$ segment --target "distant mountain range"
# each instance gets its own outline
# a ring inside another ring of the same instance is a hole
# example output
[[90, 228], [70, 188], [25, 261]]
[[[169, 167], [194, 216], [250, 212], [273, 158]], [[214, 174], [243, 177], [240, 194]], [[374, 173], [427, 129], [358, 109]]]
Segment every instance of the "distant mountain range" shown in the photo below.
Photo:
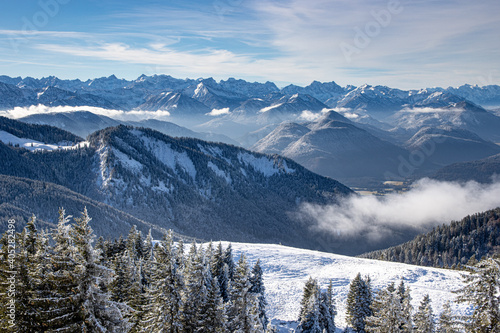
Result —
[[125, 80], [112, 76], [83, 81], [79, 80], [62, 80], [52, 76], [40, 79], [0, 76], [0, 108], [41, 104], [46, 105], [98, 106], [105, 108], [117, 108], [125, 110], [138, 109], [148, 109], [153, 110], [178, 108], [196, 109], [200, 111], [205, 108], [194, 101], [199, 102], [211, 110], [224, 108], [235, 109], [250, 99], [263, 99], [267, 107], [274, 105], [284, 96], [301, 95], [308, 95], [329, 107], [341, 107], [355, 109], [365, 108], [370, 110], [383, 112], [399, 110], [403, 107], [428, 106], [446, 106], [451, 102], [456, 103], [463, 100], [467, 100], [484, 107], [500, 106], [500, 86], [492, 85], [483, 87], [464, 85], [457, 88], [430, 88], [406, 91], [382, 86], [363, 85], [359, 87], [351, 86], [341, 87], [332, 81], [323, 83], [315, 81], [305, 87], [290, 85], [280, 89], [272, 82], [263, 83], [249, 82], [232, 78], [217, 82], [213, 79], [177, 79], [167, 75], [140, 76], [135, 80]]
[[[202, 79], [177, 79], [167, 75], [141, 76], [135, 80], [123, 80], [113, 75], [86, 81], [61, 79], [50, 77], [40, 79], [0, 76], [0, 109], [8, 110], [17, 107], [37, 105], [72, 107], [72, 112], [30, 115], [21, 119], [26, 122], [53, 125], [83, 137], [95, 131], [119, 124], [151, 128], [175, 137], [189, 137], [243, 146], [261, 152], [282, 154], [323, 175], [362, 185], [368, 182], [427, 176], [448, 164], [477, 160], [499, 153], [498, 147], [492, 143], [500, 143], [500, 118], [497, 113], [500, 102], [500, 87], [495, 85], [481, 87], [466, 85], [456, 88], [428, 88], [417, 90], [403, 90], [382, 86], [363, 85], [342, 87], [334, 82], [313, 82], [305, 87], [290, 85], [280, 89], [272, 82], [260, 83], [234, 79], [216, 81], [212, 78]], [[124, 118], [120, 119], [89, 113], [85, 107], [98, 107], [104, 109], [119, 109]], [[142, 120], [131, 120], [126, 116], [129, 112]], [[147, 119], [158, 115], [170, 115], [160, 119]], [[326, 120], [325, 114], [335, 118]]]

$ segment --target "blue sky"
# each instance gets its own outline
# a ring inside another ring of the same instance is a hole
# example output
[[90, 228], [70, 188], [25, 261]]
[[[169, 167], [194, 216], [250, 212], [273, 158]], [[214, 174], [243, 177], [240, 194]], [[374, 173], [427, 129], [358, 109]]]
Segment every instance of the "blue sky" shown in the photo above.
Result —
[[84, 79], [113, 75], [131, 80], [142, 74], [168, 74], [180, 78], [213, 77], [218, 80], [232, 77], [261, 82], [272, 81], [281, 86], [291, 83], [305, 85], [314, 80], [336, 82], [341, 85], [379, 84], [406, 89], [440, 86], [456, 86], [466, 83], [483, 85], [500, 83], [500, 4], [498, 0], [473, 1], [393, 0], [384, 1], [372, 0], [209, 0], [205, 1], [89, 0], [24, 0], [0, 2], [0, 74], [14, 76], [77, 78]]

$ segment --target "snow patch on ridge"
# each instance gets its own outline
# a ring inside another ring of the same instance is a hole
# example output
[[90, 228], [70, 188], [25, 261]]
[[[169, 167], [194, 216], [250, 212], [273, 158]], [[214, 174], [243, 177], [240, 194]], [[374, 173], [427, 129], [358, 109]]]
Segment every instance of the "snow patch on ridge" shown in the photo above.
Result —
[[195, 181], [197, 171], [192, 161], [188, 156], [186, 152], [178, 152], [172, 149], [170, 144], [154, 139], [147, 137], [143, 135], [140, 135], [140, 138], [143, 142], [145, 146], [149, 148], [150, 152], [162, 163], [171, 169], [175, 172], [177, 167], [182, 169]]

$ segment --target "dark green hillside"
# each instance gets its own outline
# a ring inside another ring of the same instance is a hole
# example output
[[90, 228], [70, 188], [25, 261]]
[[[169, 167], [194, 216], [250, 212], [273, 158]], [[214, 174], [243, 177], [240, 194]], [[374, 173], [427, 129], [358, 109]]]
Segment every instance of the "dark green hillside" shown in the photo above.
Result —
[[406, 243], [383, 250], [371, 252], [360, 256], [364, 258], [384, 260], [418, 265], [440, 267], [454, 267], [461, 264], [466, 264], [472, 257], [479, 261], [483, 256], [490, 257], [500, 254], [500, 208], [495, 209], [465, 217], [460, 221], [454, 221], [447, 225], [445, 224], [435, 228], [429, 233], [417, 236], [415, 239]]

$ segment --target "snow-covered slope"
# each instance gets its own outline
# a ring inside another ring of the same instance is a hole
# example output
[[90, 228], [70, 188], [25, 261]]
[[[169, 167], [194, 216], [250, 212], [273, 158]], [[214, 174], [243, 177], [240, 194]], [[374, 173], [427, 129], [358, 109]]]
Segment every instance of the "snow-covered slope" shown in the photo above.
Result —
[[[233, 253], [236, 260], [243, 252], [251, 264], [255, 263], [259, 258], [264, 272], [264, 284], [266, 289], [267, 313], [273, 324], [289, 321], [295, 321], [298, 316], [304, 284], [309, 277], [317, 278], [321, 288], [326, 289], [328, 282], [332, 279], [337, 311], [336, 323], [338, 327], [345, 327], [345, 318], [346, 300], [350, 281], [355, 277], [358, 272], [364, 275], [369, 274], [375, 290], [385, 287], [391, 282], [399, 283], [402, 279], [411, 289], [412, 303], [415, 310], [425, 294], [429, 294], [435, 314], [439, 315], [446, 300], [454, 300], [455, 296], [452, 291], [457, 290], [462, 284], [461, 274], [457, 271], [439, 269], [349, 257], [315, 251], [293, 248], [279, 245], [232, 243]], [[456, 314], [462, 314], [466, 312], [466, 307], [452, 304]]]

